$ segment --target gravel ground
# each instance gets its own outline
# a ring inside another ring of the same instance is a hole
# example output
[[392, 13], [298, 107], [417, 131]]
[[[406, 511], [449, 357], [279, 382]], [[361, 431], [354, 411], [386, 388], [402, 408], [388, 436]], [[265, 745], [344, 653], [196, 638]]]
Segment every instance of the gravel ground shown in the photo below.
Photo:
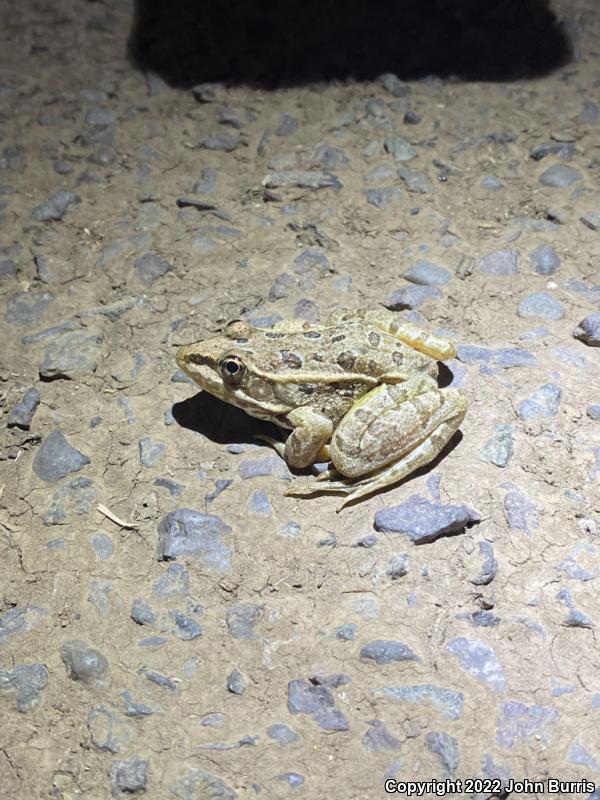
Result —
[[[125, 55], [132, 10], [127, 2], [13, 3], [0, 30], [0, 272], [4, 346], [0, 365], [3, 436], [0, 587], [0, 785], [2, 797], [92, 800], [142, 794], [157, 799], [381, 797], [385, 778], [404, 781], [480, 778], [579, 781], [565, 796], [600, 798], [600, 653], [595, 634], [600, 617], [593, 580], [600, 580], [600, 177], [597, 59], [600, 13], [591, 0], [554, 5], [573, 41], [574, 60], [546, 77], [501, 83], [395, 78], [279, 89], [211, 86], [172, 90], [158, 76], [134, 70]], [[285, 498], [282, 491], [298, 476], [254, 436], [266, 426], [196, 391], [174, 363], [175, 348], [220, 330], [226, 320], [240, 316], [263, 328], [284, 317], [320, 321], [335, 307], [376, 307], [381, 304], [452, 338], [459, 350], [447, 379], [467, 392], [471, 408], [447, 455], [408, 482], [335, 514], [336, 497]], [[462, 785], [453, 797], [488, 798], [492, 787]], [[520, 797], [553, 796], [534, 787]]]

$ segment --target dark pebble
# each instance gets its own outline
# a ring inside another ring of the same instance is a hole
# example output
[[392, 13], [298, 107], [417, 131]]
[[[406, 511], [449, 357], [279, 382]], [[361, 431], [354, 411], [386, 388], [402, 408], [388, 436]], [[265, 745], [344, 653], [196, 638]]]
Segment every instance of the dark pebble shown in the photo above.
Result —
[[576, 182], [582, 179], [582, 175], [580, 171], [568, 166], [561, 164], [555, 164], [545, 170], [539, 178], [539, 182], [545, 186], [555, 188], [565, 188], [569, 187]]
[[164, 258], [153, 252], [148, 252], [138, 257], [134, 263], [134, 266], [137, 271], [141, 281], [146, 287], [150, 287], [159, 278], [163, 276], [173, 269], [173, 265]]
[[416, 309], [428, 301], [440, 299], [443, 293], [436, 287], [419, 285], [413, 285], [396, 290], [390, 294], [382, 304], [391, 311], [398, 311], [406, 309]]
[[90, 459], [84, 454], [71, 446], [61, 430], [55, 428], [44, 440], [34, 456], [33, 463], [33, 470], [38, 477], [46, 482], [53, 483], [70, 473], [77, 472], [90, 463]]
[[573, 332], [573, 337], [583, 342], [589, 346], [596, 347], [600, 346], [600, 310], [589, 315], [580, 322]]
[[553, 247], [547, 243], [539, 246], [530, 253], [531, 262], [534, 270], [537, 274], [544, 275], [549, 275], [554, 274], [561, 264], [561, 260]]
[[374, 524], [376, 530], [393, 533], [404, 533], [416, 544], [431, 542], [444, 535], [451, 535], [461, 532], [467, 527], [479, 522], [481, 518], [479, 513], [462, 504], [456, 505], [434, 503], [415, 493], [402, 504], [376, 512]]
[[74, 639], [63, 642], [61, 649], [61, 656], [70, 678], [76, 681], [80, 681], [86, 685], [98, 688], [107, 685], [107, 675], [109, 664], [107, 658], [97, 650], [88, 646], [84, 641]]
[[35, 413], [40, 401], [40, 395], [38, 390], [34, 387], [30, 387], [25, 392], [21, 398], [17, 403], [10, 411], [7, 418], [7, 427], [17, 427], [23, 430], [29, 430]]
[[109, 768], [108, 773], [111, 780], [112, 792], [113, 796], [129, 795], [145, 791], [147, 784], [147, 777], [149, 762], [141, 758], [138, 755], [134, 754], [124, 760], [113, 760]]
[[158, 560], [174, 559], [179, 556], [195, 556], [207, 570], [223, 573], [229, 573], [232, 548], [222, 540], [231, 533], [231, 529], [217, 516], [183, 508], [169, 513], [163, 517], [158, 526]]
[[48, 292], [21, 291], [13, 294], [8, 298], [6, 308], [5, 319], [10, 323], [21, 326], [29, 326], [38, 323], [44, 315], [48, 306], [54, 299], [54, 295]]
[[372, 660], [381, 665], [403, 661], [420, 661], [419, 657], [405, 644], [396, 640], [384, 640], [378, 639], [365, 644], [361, 649], [360, 654], [360, 658], [366, 660]]
[[37, 206], [32, 210], [31, 214], [32, 220], [39, 221], [61, 220], [69, 207], [80, 202], [80, 197], [74, 193], [69, 191], [60, 191], [51, 196], [45, 203]]

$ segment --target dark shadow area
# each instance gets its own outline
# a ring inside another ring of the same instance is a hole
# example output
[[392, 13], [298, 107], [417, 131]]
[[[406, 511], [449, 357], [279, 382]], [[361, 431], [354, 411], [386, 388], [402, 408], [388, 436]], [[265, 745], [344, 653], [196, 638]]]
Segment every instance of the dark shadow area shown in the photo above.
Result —
[[335, 0], [177, 0], [136, 0], [136, 10], [129, 43], [132, 60], [142, 69], [155, 71], [171, 84], [186, 88], [202, 82], [239, 83], [272, 87], [335, 79], [371, 80], [386, 72], [405, 78], [433, 75], [491, 81], [543, 75], [568, 61], [570, 54], [570, 42], [545, 0]]
[[449, 367], [443, 362], [437, 362], [438, 369], [438, 373], [437, 382], [439, 388], [447, 388], [452, 382], [454, 378], [454, 375]]
[[262, 444], [255, 436], [260, 433], [277, 439], [281, 439], [281, 429], [270, 423], [255, 418], [247, 414], [243, 410], [224, 402], [203, 391], [186, 400], [173, 405], [172, 411], [175, 421], [181, 426], [200, 433], [214, 442], [221, 444], [244, 443]]

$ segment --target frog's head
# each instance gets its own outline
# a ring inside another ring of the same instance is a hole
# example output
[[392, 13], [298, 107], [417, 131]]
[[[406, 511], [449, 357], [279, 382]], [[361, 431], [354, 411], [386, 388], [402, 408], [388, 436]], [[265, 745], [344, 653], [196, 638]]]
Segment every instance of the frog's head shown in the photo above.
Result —
[[177, 365], [201, 388], [216, 397], [241, 408], [251, 415], [264, 419], [272, 420], [279, 415], [287, 413], [290, 409], [274, 397], [274, 385], [271, 374], [259, 363], [263, 342], [262, 332], [242, 320], [234, 320], [227, 325], [221, 334], [196, 343], [180, 347], [176, 355]]

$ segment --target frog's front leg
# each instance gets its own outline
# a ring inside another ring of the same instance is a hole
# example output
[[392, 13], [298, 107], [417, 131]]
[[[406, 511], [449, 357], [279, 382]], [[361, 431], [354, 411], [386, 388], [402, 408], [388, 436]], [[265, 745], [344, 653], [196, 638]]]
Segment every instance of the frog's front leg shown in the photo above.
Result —
[[316, 462], [329, 459], [329, 449], [327, 445], [331, 437], [333, 428], [331, 420], [309, 407], [300, 407], [287, 414], [287, 420], [293, 429], [285, 443], [278, 442], [269, 437], [259, 436], [273, 446], [277, 452], [291, 467], [304, 468]]

